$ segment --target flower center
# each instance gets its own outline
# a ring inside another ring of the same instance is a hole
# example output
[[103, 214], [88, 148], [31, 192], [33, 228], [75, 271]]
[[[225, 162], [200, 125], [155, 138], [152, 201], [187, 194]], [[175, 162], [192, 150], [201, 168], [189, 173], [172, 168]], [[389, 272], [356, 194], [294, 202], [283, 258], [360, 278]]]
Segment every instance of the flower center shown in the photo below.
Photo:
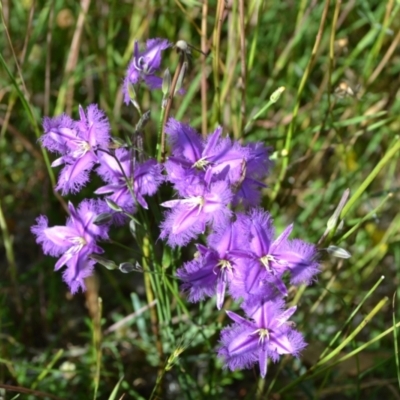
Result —
[[268, 272], [272, 272], [271, 265], [272, 262], [276, 262], [276, 260], [274, 256], [268, 254], [260, 258], [260, 261], [264, 266], [266, 268]]
[[199, 207], [198, 213], [199, 215], [206, 202], [204, 197], [202, 196], [194, 196], [192, 197], [180, 200], [181, 203], [191, 204], [191, 209], [196, 209], [194, 208]]
[[227, 260], [221, 259], [216, 266], [213, 271], [216, 275], [222, 276], [224, 280], [228, 279], [228, 276], [232, 276], [231, 275], [233, 272], [233, 268], [231, 263]]
[[202, 158], [200, 159], [194, 163], [192, 167], [197, 169], [200, 170], [205, 170], [205, 169], [210, 163], [206, 158]]
[[220, 259], [217, 265], [221, 270], [225, 269], [229, 271], [230, 273], [233, 269], [231, 264], [229, 260]]
[[67, 251], [66, 253], [71, 254], [79, 253], [86, 244], [87, 246], [87, 242], [84, 237], [78, 236], [74, 237], [72, 237], [68, 238], [68, 240], [72, 245]]
[[270, 338], [270, 332], [268, 329], [264, 328], [259, 328], [253, 333], [259, 335], [259, 344], [263, 344], [265, 340], [265, 337], [268, 341]]
[[151, 68], [146, 62], [144, 57], [142, 56], [137, 59], [135, 57], [134, 61], [134, 65], [135, 69], [146, 74], [150, 74], [151, 72]]
[[75, 245], [77, 245], [82, 247], [87, 244], [87, 243], [84, 237], [78, 236], [76, 237], [71, 238], [71, 242]]
[[272, 263], [278, 264], [278, 266], [287, 266], [288, 264], [287, 262], [283, 260], [279, 260], [275, 258], [275, 256], [267, 254], [259, 259], [262, 264], [266, 269], [268, 272], [273, 273], [275, 272], [273, 268], [272, 270]]
[[73, 157], [77, 159], [83, 157], [87, 152], [91, 150], [91, 146], [90, 146], [89, 142], [81, 140], [77, 140], [76, 142], [77, 148], [72, 153]]

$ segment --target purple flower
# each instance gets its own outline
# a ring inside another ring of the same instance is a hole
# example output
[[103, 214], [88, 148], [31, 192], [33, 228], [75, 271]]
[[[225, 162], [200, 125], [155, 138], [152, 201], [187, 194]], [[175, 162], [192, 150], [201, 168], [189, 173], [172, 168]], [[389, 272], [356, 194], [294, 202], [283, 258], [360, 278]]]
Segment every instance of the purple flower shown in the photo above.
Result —
[[109, 123], [102, 111], [98, 109], [97, 105], [93, 104], [87, 108], [86, 113], [80, 106], [79, 110], [80, 116], [80, 121], [74, 121], [65, 115], [51, 119], [45, 119], [43, 124], [45, 130], [45, 134], [42, 138], [43, 145], [51, 151], [56, 151], [63, 155], [52, 163], [52, 167], [64, 165], [64, 167], [60, 173], [58, 182], [56, 189], [62, 191], [62, 194], [79, 191], [87, 182], [89, 178], [89, 173], [94, 164], [98, 161], [96, 150], [100, 147], [107, 148], [110, 138], [110, 128]]
[[136, 164], [134, 175], [134, 191], [138, 202], [143, 208], [148, 209], [147, 204], [143, 196], [147, 195], [151, 196], [156, 193], [160, 184], [164, 181], [164, 177], [162, 174], [162, 168], [161, 164], [158, 164], [156, 160], [150, 159], [141, 164]]
[[316, 260], [317, 250], [314, 245], [304, 242], [298, 239], [290, 241], [288, 238], [292, 230], [292, 225], [288, 226], [279, 237], [274, 240], [275, 233], [271, 216], [266, 212], [260, 209], [253, 209], [249, 214], [240, 218], [243, 225], [242, 230], [248, 232], [248, 238], [243, 238], [242, 249], [244, 249], [247, 242], [248, 250], [247, 255], [243, 257], [243, 252], [240, 256], [245, 278], [245, 288], [248, 293], [252, 295], [261, 294], [265, 288], [267, 282], [274, 284], [283, 295], [287, 295], [287, 290], [282, 278], [283, 274], [288, 271], [291, 275], [291, 284], [297, 284], [302, 283], [309, 284], [312, 280], [315, 274], [319, 272], [319, 265]]
[[267, 371], [268, 358], [274, 362], [278, 361], [281, 355], [286, 354], [297, 356], [306, 345], [301, 334], [293, 328], [292, 324], [288, 320], [296, 310], [296, 306], [283, 311], [284, 303], [282, 300], [266, 301], [260, 297], [252, 302], [243, 305], [243, 309], [251, 320], [248, 320], [232, 312], [227, 311], [228, 315], [235, 323], [221, 332], [221, 346], [218, 352], [218, 356], [224, 360], [225, 366], [231, 370], [249, 368], [258, 362], [260, 369], [260, 374], [263, 379], [266, 375]]
[[165, 164], [168, 180], [173, 184], [181, 196], [183, 190], [184, 192], [187, 185], [185, 179], [190, 179], [195, 176], [205, 181], [209, 184], [211, 182], [212, 174], [208, 173], [206, 178], [206, 172], [209, 168], [211, 164], [210, 157], [223, 150], [224, 143], [219, 139], [222, 132], [220, 127], [204, 141], [195, 129], [170, 117], [166, 126], [166, 130], [172, 150], [172, 154]]
[[168, 201], [161, 204], [162, 206], [173, 209], [166, 213], [166, 217], [161, 226], [161, 232], [160, 237], [163, 239], [167, 238], [169, 246], [181, 246], [186, 245], [189, 241], [205, 231], [207, 225], [212, 224], [215, 228], [225, 223], [232, 214], [228, 206], [232, 198], [232, 194], [226, 182], [221, 181], [213, 183], [209, 187], [199, 180], [194, 179], [187, 183], [186, 197], [182, 199]]
[[[224, 180], [229, 170], [234, 169], [242, 163], [246, 153], [238, 143], [232, 144], [229, 138], [221, 138], [222, 128], [218, 127], [212, 134], [208, 135], [207, 139], [204, 141], [195, 129], [170, 117], [165, 130], [168, 135], [169, 141], [171, 145], [172, 155], [166, 163], [167, 172], [171, 169], [172, 174], [167, 174], [173, 184], [177, 183], [173, 176], [175, 165], [179, 165], [181, 168], [201, 172], [207, 183], [217, 180]], [[224, 174], [221, 179], [213, 179], [216, 175], [220, 175], [222, 171]]]
[[192, 261], [185, 263], [183, 267], [178, 269], [176, 275], [184, 283], [180, 286], [182, 291], [188, 293], [188, 300], [192, 302], [197, 302], [204, 299], [206, 297], [211, 297], [215, 295], [217, 282], [218, 278], [215, 269], [217, 268], [219, 261], [218, 253], [211, 249], [207, 249], [204, 245], [197, 245], [198, 252]]
[[261, 182], [266, 177], [271, 163], [269, 159], [269, 148], [264, 147], [261, 143], [253, 143], [244, 147], [238, 142], [220, 136], [223, 130], [219, 127], [204, 141], [192, 127], [170, 118], [167, 124], [166, 129], [171, 146], [172, 153], [165, 165], [168, 180], [173, 183], [176, 190], [182, 195], [181, 191], [186, 187], [186, 180], [188, 176], [198, 176], [208, 184], [212, 182], [224, 180], [228, 182], [234, 195], [233, 204], [237, 205], [241, 200], [245, 206], [253, 206], [258, 204], [260, 200], [259, 188], [266, 186]]
[[260, 188], [265, 188], [266, 186], [263, 182], [267, 175], [272, 164], [269, 158], [270, 147], [266, 147], [261, 143], [249, 143], [246, 147], [248, 151], [247, 157], [238, 171], [241, 174], [236, 178], [232, 178], [236, 186], [235, 196], [233, 200], [233, 205], [238, 205], [241, 200], [245, 207], [253, 207], [260, 204]]
[[96, 171], [108, 184], [99, 188], [94, 192], [97, 194], [104, 194], [122, 208], [127, 213], [133, 214], [136, 210], [136, 202], [140, 204], [143, 208], [147, 209], [147, 204], [144, 198], [145, 195], [151, 195], [155, 194], [159, 186], [163, 181], [163, 177], [161, 171], [161, 165], [152, 159], [148, 160], [142, 164], [137, 163], [131, 151], [124, 149], [117, 149], [114, 155], [103, 152], [100, 156], [100, 165]]
[[54, 118], [45, 117], [43, 120], [44, 135], [42, 135], [40, 139], [43, 145], [47, 149], [52, 152], [65, 153], [69, 150], [67, 144], [71, 139], [76, 137], [77, 133], [75, 123], [68, 115], [63, 114]]
[[72, 293], [76, 293], [79, 289], [85, 290], [84, 278], [91, 275], [95, 262], [88, 257], [94, 253], [100, 254], [104, 252], [96, 243], [97, 239], [108, 239], [107, 227], [94, 225], [93, 221], [102, 210], [100, 203], [90, 200], [83, 200], [76, 211], [73, 205], [69, 203], [70, 216], [67, 221], [66, 226], [56, 226], [49, 228], [47, 219], [44, 215], [37, 218], [37, 225], [32, 226], [31, 231], [37, 236], [37, 243], [41, 244], [43, 249], [44, 253], [56, 257], [60, 257], [55, 266], [55, 270], [58, 270], [65, 265], [67, 268], [63, 274], [64, 281], [68, 284]]
[[162, 78], [155, 76], [155, 72], [159, 69], [161, 62], [161, 52], [172, 45], [169, 41], [165, 39], [156, 38], [147, 40], [146, 45], [146, 50], [139, 52], [139, 44], [135, 40], [133, 57], [127, 69], [123, 85], [124, 101], [128, 105], [130, 101], [129, 90], [129, 84], [134, 84], [138, 83], [140, 79], [144, 80], [147, 85], [152, 89], [157, 89], [161, 87], [162, 83]]
[[224, 151], [220, 147], [225, 145], [220, 139], [222, 128], [218, 127], [213, 133], [209, 135], [205, 141], [202, 138], [196, 130], [189, 125], [180, 122], [170, 117], [165, 130], [166, 131], [171, 147], [173, 158], [184, 167], [191, 168], [203, 171], [210, 165], [209, 158], [221, 151]]
[[[237, 281], [239, 275], [235, 261], [235, 257], [232, 256], [231, 251], [237, 247], [236, 243], [241, 233], [239, 224], [230, 222], [221, 227], [219, 231], [209, 236], [208, 242], [209, 246], [197, 245], [198, 253], [194, 260], [184, 264], [184, 266], [177, 271], [177, 275], [183, 282], [181, 289], [188, 294], [189, 301], [197, 302], [206, 296], [211, 297], [216, 294], [217, 300], [217, 308], [221, 309], [223, 304], [227, 285], [230, 285], [232, 281]], [[233, 283], [237, 293], [238, 287], [243, 286], [241, 281]]]

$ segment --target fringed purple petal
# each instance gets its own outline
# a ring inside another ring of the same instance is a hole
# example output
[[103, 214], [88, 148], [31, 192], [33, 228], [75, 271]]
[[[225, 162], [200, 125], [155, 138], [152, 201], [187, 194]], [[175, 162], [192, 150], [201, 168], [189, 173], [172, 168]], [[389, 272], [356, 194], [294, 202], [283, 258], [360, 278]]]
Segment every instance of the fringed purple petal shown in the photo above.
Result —
[[80, 136], [89, 143], [94, 150], [97, 147], [102, 147], [107, 148], [110, 141], [110, 124], [104, 112], [105, 111], [100, 110], [96, 104], [92, 104], [87, 107], [86, 112], [83, 119], [78, 122]]
[[214, 272], [214, 270], [217, 259], [210, 257], [206, 258], [204, 257], [200, 257], [184, 264], [182, 268], [178, 269], [176, 275], [182, 281], [181, 290], [188, 294], [188, 300], [192, 302], [197, 302], [204, 299], [206, 297], [210, 297], [215, 296], [217, 276]]
[[202, 139], [195, 129], [172, 118], [170, 118], [166, 124], [165, 131], [168, 136], [173, 156], [178, 157], [182, 157], [193, 164], [200, 159], [204, 145]]
[[46, 216], [41, 216], [36, 219], [36, 225], [32, 226], [31, 229], [32, 233], [36, 236], [37, 243], [42, 245], [43, 250], [44, 254], [47, 254], [56, 257], [62, 254], [70, 245], [68, 242], [60, 240], [53, 240], [54, 238], [48, 236], [48, 231], [52, 228], [48, 228], [48, 220]]
[[53, 152], [58, 152], [64, 155], [68, 150], [67, 144], [71, 139], [75, 139], [77, 136], [77, 130], [75, 122], [67, 115], [64, 114], [53, 118], [45, 117], [43, 120], [44, 135], [40, 139], [44, 147]]

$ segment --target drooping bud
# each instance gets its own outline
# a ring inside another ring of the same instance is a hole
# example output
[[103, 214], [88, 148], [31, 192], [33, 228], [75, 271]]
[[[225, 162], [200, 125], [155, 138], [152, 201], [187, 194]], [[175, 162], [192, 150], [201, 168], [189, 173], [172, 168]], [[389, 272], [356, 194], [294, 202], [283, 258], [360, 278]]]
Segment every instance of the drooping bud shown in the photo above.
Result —
[[129, 83], [127, 87], [127, 91], [129, 96], [130, 101], [132, 104], [139, 112], [141, 115], [141, 111], [140, 106], [136, 100], [137, 97], [135, 89], [133, 84], [131, 83]]
[[180, 91], [183, 85], [183, 80], [185, 76], [187, 68], [188, 68], [188, 63], [186, 60], [183, 64], [179, 74], [175, 88], [174, 96], [178, 91]]
[[165, 99], [168, 95], [170, 91], [171, 83], [171, 75], [169, 69], [167, 68], [164, 72], [163, 76], [162, 85], [162, 92]]
[[113, 217], [111, 213], [105, 212], [103, 213], [99, 213], [101, 214], [97, 215], [93, 222], [95, 225], [100, 226], [105, 225], [111, 222]]
[[130, 262], [124, 262], [119, 265], [119, 270], [123, 273], [129, 273], [135, 271], [141, 272], [144, 270], [136, 260], [135, 264], [134, 264]]
[[131, 83], [129, 83], [128, 86], [128, 94], [131, 101], [134, 101], [135, 100], [137, 96], [136, 97], [136, 92], [133, 84]]
[[351, 257], [351, 254], [346, 250], [340, 247], [332, 245], [330, 245], [326, 250], [327, 252], [335, 257], [345, 259], [347, 259]]
[[136, 238], [136, 224], [134, 219], [131, 219], [129, 223], [129, 229], [133, 237]]
[[118, 267], [114, 261], [107, 259], [97, 254], [91, 254], [90, 257], [92, 259], [109, 270], [114, 270], [118, 268]]
[[124, 210], [116, 203], [113, 200], [109, 199], [105, 199], [106, 203], [107, 203], [108, 207], [114, 211], [120, 212]]
[[346, 204], [350, 194], [350, 190], [346, 189], [343, 194], [339, 203], [333, 214], [329, 219], [327, 223], [327, 228], [329, 231], [333, 229], [336, 225], [344, 206]]

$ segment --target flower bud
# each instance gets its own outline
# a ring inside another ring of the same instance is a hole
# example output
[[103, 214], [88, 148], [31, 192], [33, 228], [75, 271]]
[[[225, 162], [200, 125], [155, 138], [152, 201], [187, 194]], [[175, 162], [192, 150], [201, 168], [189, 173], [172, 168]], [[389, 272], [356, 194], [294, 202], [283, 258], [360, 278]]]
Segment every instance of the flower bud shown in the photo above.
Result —
[[113, 217], [111, 213], [105, 212], [106, 213], [101, 213], [98, 215], [96, 217], [93, 221], [94, 224], [98, 226], [106, 225], [107, 224], [111, 222]]
[[285, 87], [281, 86], [283, 87], [281, 87], [274, 91], [270, 97], [270, 102], [274, 103], [278, 101], [282, 93], [284, 92], [285, 88]]
[[105, 199], [106, 203], [107, 203], [108, 207], [114, 211], [120, 212], [124, 210], [116, 203], [113, 200], [109, 199]]
[[124, 262], [119, 265], [119, 270], [123, 273], [129, 273], [135, 271], [143, 272], [143, 269], [137, 261], [135, 264], [134, 264], [130, 262]]
[[347, 259], [351, 257], [351, 254], [346, 250], [340, 247], [332, 245], [331, 245], [325, 250], [329, 253], [335, 257], [345, 259]]
[[136, 224], [134, 219], [131, 219], [129, 223], [129, 229], [133, 237], [136, 238]]
[[97, 254], [91, 254], [90, 257], [92, 259], [109, 270], [113, 270], [117, 269], [117, 266], [115, 262], [111, 260], [105, 258]]
[[163, 76], [162, 85], [162, 92], [164, 96], [164, 98], [168, 96], [170, 90], [171, 84], [171, 75], [169, 69], [167, 68], [164, 72]]
[[188, 68], [188, 63], [186, 60], [183, 64], [179, 74], [174, 94], [175, 94], [179, 91], [180, 91], [183, 85], [183, 80], [185, 76], [187, 68]]

